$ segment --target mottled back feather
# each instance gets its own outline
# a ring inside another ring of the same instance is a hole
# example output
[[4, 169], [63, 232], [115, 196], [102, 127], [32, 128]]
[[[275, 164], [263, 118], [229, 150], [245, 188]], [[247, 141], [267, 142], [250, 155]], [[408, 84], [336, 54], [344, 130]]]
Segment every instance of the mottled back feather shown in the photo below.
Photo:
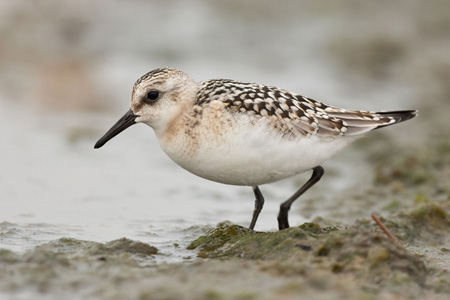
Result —
[[337, 136], [362, 134], [371, 130], [407, 120], [415, 116], [416, 111], [376, 112], [343, 109], [327, 105], [318, 101], [274, 87], [250, 83], [246, 83], [223, 79], [218, 79], [200, 82], [196, 105], [200, 107], [205, 106], [212, 101], [222, 101], [229, 112], [251, 115], [257, 120], [265, 118], [271, 126], [282, 132], [284, 136], [296, 137], [300, 136], [309, 137], [313, 135], [333, 137]]

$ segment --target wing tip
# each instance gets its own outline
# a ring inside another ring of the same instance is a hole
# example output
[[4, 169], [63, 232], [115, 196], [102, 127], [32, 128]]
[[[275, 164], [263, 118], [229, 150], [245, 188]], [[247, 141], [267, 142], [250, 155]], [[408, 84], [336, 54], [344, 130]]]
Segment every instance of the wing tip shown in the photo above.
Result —
[[378, 126], [378, 128], [387, 126], [395, 124], [409, 120], [417, 116], [418, 114], [418, 110], [401, 110], [399, 111], [395, 111], [377, 112], [376, 114], [382, 115], [382, 116], [390, 118], [394, 121], [393, 122], [386, 124], [385, 124]]

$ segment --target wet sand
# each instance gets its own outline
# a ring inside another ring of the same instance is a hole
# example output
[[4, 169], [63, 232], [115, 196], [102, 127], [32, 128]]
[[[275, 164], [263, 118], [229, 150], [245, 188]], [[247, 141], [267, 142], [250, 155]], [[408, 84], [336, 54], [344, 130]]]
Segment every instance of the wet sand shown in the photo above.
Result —
[[362, 219], [349, 226], [322, 227], [317, 223], [306, 223], [300, 226], [277, 232], [257, 232], [226, 222], [222, 223], [194, 241], [188, 248], [197, 259], [185, 263], [155, 264], [155, 257], [159, 255], [157, 249], [148, 244], [123, 238], [106, 243], [91, 242], [65, 238], [41, 245], [23, 255], [7, 250], [0, 250], [2, 295], [11, 299], [62, 298], [78, 299], [282, 299], [306, 298], [325, 299], [441, 299], [450, 293], [450, 249], [444, 246], [449, 244], [450, 218], [450, 202], [439, 204], [435, 203], [419, 204], [413, 211], [396, 213], [383, 220], [400, 242], [394, 243], [370, 220]]

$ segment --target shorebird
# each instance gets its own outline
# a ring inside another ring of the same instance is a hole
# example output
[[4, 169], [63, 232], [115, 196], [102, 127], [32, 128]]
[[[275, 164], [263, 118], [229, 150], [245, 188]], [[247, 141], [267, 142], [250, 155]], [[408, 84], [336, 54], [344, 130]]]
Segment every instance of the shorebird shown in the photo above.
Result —
[[195, 82], [187, 73], [171, 68], [159, 68], [145, 74], [136, 81], [132, 89], [130, 110], [98, 140], [94, 147], [99, 148], [112, 138], [133, 124], [144, 123], [152, 127], [163, 151], [177, 164], [188, 171], [203, 178], [225, 184], [252, 187], [256, 199], [255, 206], [249, 228], [254, 229], [258, 217], [263, 207], [264, 199], [258, 186], [274, 182], [311, 170], [313, 175], [303, 186], [281, 205], [278, 217], [278, 226], [280, 230], [289, 228], [288, 213], [294, 201], [321, 179], [324, 172], [321, 164], [349, 144], [372, 130], [406, 121], [417, 115], [417, 110], [387, 111], [374, 112], [334, 107], [301, 95], [280, 88], [258, 84], [241, 82], [225, 79], [218, 79]]

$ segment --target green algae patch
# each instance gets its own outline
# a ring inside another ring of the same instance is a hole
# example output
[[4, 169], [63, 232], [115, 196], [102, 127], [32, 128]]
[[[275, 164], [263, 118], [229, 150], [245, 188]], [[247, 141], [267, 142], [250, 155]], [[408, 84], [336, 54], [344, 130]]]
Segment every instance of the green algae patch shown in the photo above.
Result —
[[313, 223], [306, 223], [298, 227], [275, 232], [258, 232], [227, 222], [222, 222], [217, 225], [217, 227], [211, 230], [204, 236], [199, 237], [190, 244], [187, 249], [193, 250], [199, 248], [198, 257], [205, 258], [232, 257], [237, 257], [257, 259], [262, 259], [280, 256], [289, 255], [289, 251], [293, 249], [307, 251], [311, 250], [309, 239], [317, 238], [317, 236], [335, 230], [334, 228], [328, 228], [322, 229], [319, 224]]
[[255, 233], [251, 230], [238, 225], [234, 225], [229, 222], [222, 222], [217, 225], [217, 227], [211, 230], [204, 236], [199, 237], [188, 246], [187, 249], [192, 250], [200, 247], [201, 251], [213, 251], [219, 248], [229, 241], [238, 237], [246, 234], [250, 234]]

